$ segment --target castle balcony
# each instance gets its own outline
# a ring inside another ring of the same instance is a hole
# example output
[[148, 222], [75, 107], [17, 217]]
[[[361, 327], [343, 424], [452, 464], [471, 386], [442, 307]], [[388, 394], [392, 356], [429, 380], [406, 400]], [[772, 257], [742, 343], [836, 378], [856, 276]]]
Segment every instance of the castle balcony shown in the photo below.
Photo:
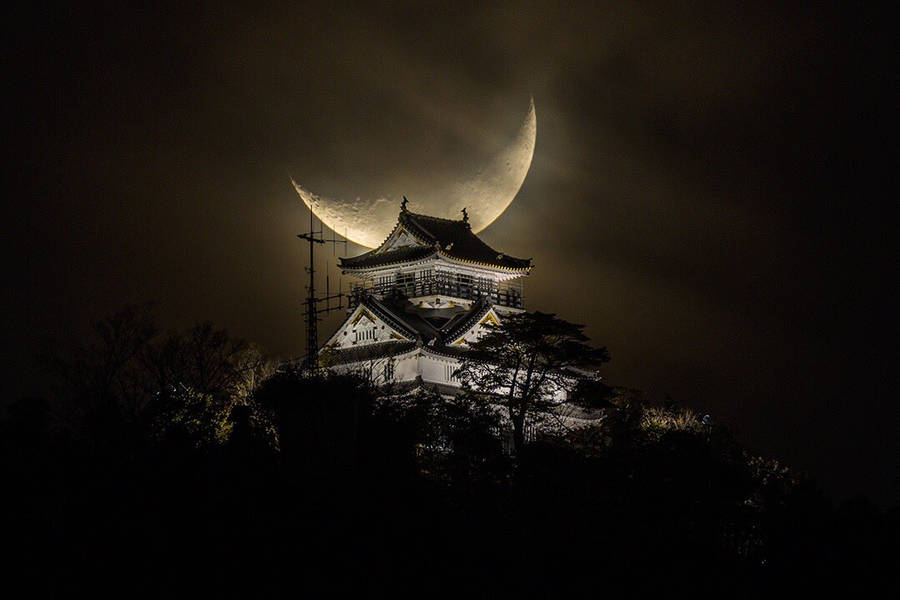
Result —
[[424, 276], [403, 278], [388, 282], [373, 283], [369, 282], [353, 286], [349, 300], [349, 307], [353, 308], [358, 304], [360, 295], [370, 294], [380, 298], [395, 296], [402, 296], [410, 299], [431, 296], [437, 296], [474, 301], [487, 297], [492, 304], [517, 309], [524, 309], [523, 285], [521, 281], [512, 281], [499, 283], [493, 280], [452, 273], [432, 272]]

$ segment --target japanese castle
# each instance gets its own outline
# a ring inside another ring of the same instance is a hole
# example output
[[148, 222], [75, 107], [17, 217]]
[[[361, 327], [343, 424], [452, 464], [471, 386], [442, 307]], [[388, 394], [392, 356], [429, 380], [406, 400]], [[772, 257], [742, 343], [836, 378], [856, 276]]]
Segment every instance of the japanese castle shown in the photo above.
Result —
[[347, 318], [320, 350], [320, 363], [336, 372], [363, 372], [376, 384], [420, 381], [437, 387], [442, 394], [455, 394], [461, 385], [454, 375], [468, 346], [488, 326], [499, 323], [505, 315], [523, 311], [523, 279], [533, 268], [531, 258], [516, 258], [493, 249], [472, 232], [465, 209], [460, 220], [443, 219], [409, 212], [404, 198], [396, 225], [385, 241], [377, 248], [358, 256], [339, 258], [339, 269], [358, 280], [351, 294]]

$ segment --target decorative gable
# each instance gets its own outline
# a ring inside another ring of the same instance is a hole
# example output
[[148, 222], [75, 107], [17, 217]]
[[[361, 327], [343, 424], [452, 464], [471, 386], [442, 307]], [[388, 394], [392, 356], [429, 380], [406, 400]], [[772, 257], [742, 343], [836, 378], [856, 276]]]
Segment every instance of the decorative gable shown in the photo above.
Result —
[[418, 241], [415, 237], [402, 226], [398, 226], [387, 239], [375, 252], [382, 253], [402, 248], [423, 247], [423, 244]]
[[326, 342], [325, 347], [339, 349], [354, 348], [387, 341], [414, 341], [411, 337], [391, 325], [361, 303], [348, 317], [331, 338]]
[[493, 327], [499, 326], [500, 322], [500, 318], [493, 307], [491, 307], [469, 326], [463, 330], [460, 334], [455, 335], [453, 339], [448, 341], [448, 345], [455, 346], [467, 346], [478, 339], [489, 331]]

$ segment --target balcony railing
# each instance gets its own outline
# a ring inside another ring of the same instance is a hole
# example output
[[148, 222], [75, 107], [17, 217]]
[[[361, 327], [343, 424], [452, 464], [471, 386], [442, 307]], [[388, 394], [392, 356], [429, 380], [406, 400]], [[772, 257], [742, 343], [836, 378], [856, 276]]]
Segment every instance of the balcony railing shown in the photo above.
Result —
[[438, 273], [425, 276], [383, 283], [357, 285], [352, 288], [350, 298], [350, 308], [354, 307], [358, 302], [359, 294], [370, 294], [380, 297], [399, 295], [411, 298], [426, 296], [443, 296], [476, 301], [486, 296], [493, 304], [514, 308], [524, 308], [521, 282], [500, 284], [492, 280], [461, 277], [454, 274]]

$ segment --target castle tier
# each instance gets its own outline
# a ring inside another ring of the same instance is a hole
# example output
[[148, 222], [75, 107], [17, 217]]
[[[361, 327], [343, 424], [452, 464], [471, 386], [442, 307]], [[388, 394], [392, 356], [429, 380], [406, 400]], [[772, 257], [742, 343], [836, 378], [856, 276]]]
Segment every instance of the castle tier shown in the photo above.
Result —
[[479, 337], [486, 326], [499, 323], [506, 314], [524, 309], [522, 279], [532, 268], [531, 259], [515, 258], [494, 250], [472, 232], [465, 214], [461, 220], [442, 219], [409, 212], [403, 204], [396, 227], [379, 247], [356, 257], [339, 259], [341, 271], [359, 280], [352, 290], [347, 319], [327, 341], [320, 353], [321, 362], [335, 371], [363, 371], [376, 383], [413, 381], [419, 378], [449, 394], [458, 390], [459, 384], [453, 376], [469, 343]]

